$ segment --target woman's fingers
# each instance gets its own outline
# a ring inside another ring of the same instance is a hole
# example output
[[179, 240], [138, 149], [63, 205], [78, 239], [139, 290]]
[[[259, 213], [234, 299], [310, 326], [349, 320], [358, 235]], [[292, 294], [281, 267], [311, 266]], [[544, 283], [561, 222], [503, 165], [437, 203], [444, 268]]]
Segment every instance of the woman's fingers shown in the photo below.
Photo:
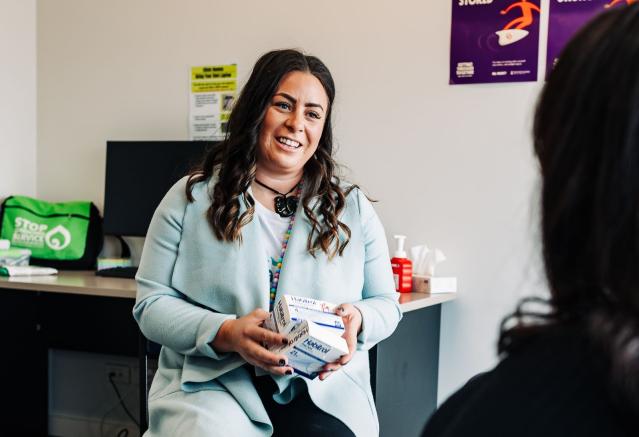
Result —
[[343, 366], [344, 365], [348, 364], [352, 358], [352, 355], [354, 354], [348, 354], [340, 357], [339, 361], [338, 359], [339, 364]]
[[289, 366], [285, 365], [286, 366], [271, 366], [267, 365], [263, 367], [259, 366], [261, 367], [265, 370], [273, 374], [280, 375], [292, 375], [293, 373], [293, 368]]
[[251, 357], [256, 361], [264, 363], [271, 366], [283, 366], [287, 364], [287, 360], [285, 356], [281, 355], [277, 355], [258, 345], [251, 351]]
[[247, 335], [252, 339], [257, 342], [261, 344], [268, 344], [274, 346], [280, 346], [287, 345], [288, 343], [287, 337], [278, 333], [271, 331], [259, 326], [252, 326], [247, 331]]
[[340, 369], [343, 366], [338, 362], [340, 361], [335, 361], [335, 362], [324, 365], [321, 371], [322, 372], [334, 372]]
[[322, 381], [330, 377], [333, 372], [334, 371], [323, 371], [319, 373], [319, 379]]
[[340, 305], [335, 309], [335, 313], [341, 316], [344, 322], [345, 329], [342, 336], [345, 340], [349, 351], [349, 353], [342, 356], [336, 361], [325, 365], [319, 375], [320, 380], [325, 380], [332, 374], [350, 361], [356, 349], [357, 343], [357, 337], [362, 325], [362, 316], [359, 310], [351, 304], [345, 303]]
[[335, 362], [326, 364], [322, 369], [322, 370], [319, 374], [319, 376], [320, 380], [324, 380], [331, 376], [334, 372], [338, 371], [342, 366], [338, 361]]
[[[275, 346], [282, 346], [287, 339], [280, 335], [259, 327], [255, 327], [248, 332], [248, 337], [246, 343], [245, 352], [252, 363], [270, 371], [270, 368], [286, 366], [287, 362], [286, 356], [272, 352], [261, 345], [266, 344], [271, 344]], [[282, 373], [278, 371], [277, 373]]]
[[286, 356], [269, 350], [271, 346], [275, 348], [287, 345], [288, 343], [287, 337], [278, 333], [263, 328], [263, 322], [269, 317], [269, 313], [261, 309], [257, 309], [247, 316], [247, 323], [243, 326], [239, 348], [239, 352], [246, 361], [271, 373], [281, 375], [292, 374], [293, 370], [288, 364]]
[[250, 314], [253, 316], [260, 322], [262, 322], [267, 319], [269, 318], [269, 313], [261, 308], [257, 308]]
[[357, 343], [357, 336], [362, 323], [362, 316], [358, 309], [351, 304], [341, 304], [336, 308], [336, 313], [341, 316], [344, 322], [345, 328], [344, 332], [342, 336], [345, 340], [348, 346], [349, 354], [342, 356], [339, 360], [341, 364], [346, 364], [352, 357], [352, 355], [356, 349]]
[[293, 369], [288, 364], [287, 357], [279, 354], [275, 354], [269, 351], [258, 344], [253, 344], [248, 350], [248, 354], [244, 358], [251, 364], [261, 368], [271, 373], [281, 375], [289, 375], [293, 373]]
[[289, 366], [286, 357], [284, 356], [273, 354], [257, 344], [256, 347], [250, 349], [248, 354], [244, 355], [244, 359], [251, 364], [257, 367], [259, 367], [271, 373], [279, 375], [291, 375], [293, 372], [293, 368]]

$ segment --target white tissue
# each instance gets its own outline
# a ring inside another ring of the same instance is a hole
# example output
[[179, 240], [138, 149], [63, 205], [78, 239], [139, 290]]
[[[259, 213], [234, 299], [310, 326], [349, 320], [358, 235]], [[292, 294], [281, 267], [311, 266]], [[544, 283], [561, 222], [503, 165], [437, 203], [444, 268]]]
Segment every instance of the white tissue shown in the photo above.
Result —
[[420, 275], [430, 277], [435, 275], [435, 268], [437, 264], [447, 259], [446, 258], [442, 251], [437, 248], [431, 250], [425, 245], [420, 245], [411, 248], [410, 252], [411, 254], [411, 260], [413, 264], [413, 275]]

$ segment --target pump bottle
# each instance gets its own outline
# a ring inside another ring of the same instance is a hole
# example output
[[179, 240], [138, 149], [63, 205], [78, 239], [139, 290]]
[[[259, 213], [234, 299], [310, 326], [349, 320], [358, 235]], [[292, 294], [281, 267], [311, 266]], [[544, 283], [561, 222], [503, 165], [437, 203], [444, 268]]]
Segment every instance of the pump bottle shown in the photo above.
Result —
[[411, 292], [412, 286], [412, 264], [411, 260], [407, 258], [407, 254], [404, 248], [404, 244], [406, 236], [400, 235], [395, 235], [397, 249], [391, 261], [392, 268], [395, 284], [396, 292], [407, 293]]

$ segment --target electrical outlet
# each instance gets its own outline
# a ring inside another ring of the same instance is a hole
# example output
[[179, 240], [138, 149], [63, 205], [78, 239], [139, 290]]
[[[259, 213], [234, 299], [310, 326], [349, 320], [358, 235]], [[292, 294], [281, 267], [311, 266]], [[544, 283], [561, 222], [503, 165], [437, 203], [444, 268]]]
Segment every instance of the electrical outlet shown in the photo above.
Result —
[[110, 378], [114, 383], [119, 384], [131, 384], [131, 370], [128, 365], [111, 363], [106, 363], [106, 374], [108, 379]]

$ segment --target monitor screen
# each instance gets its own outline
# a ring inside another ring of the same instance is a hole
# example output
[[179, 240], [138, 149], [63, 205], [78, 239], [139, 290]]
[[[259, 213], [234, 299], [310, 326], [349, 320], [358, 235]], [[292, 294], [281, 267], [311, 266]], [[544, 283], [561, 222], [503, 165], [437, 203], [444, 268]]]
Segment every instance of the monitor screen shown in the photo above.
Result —
[[153, 214], [163, 197], [173, 184], [185, 175], [203, 159], [205, 152], [215, 143], [202, 141], [107, 141], [103, 231], [106, 235], [129, 236], [145, 236]]

